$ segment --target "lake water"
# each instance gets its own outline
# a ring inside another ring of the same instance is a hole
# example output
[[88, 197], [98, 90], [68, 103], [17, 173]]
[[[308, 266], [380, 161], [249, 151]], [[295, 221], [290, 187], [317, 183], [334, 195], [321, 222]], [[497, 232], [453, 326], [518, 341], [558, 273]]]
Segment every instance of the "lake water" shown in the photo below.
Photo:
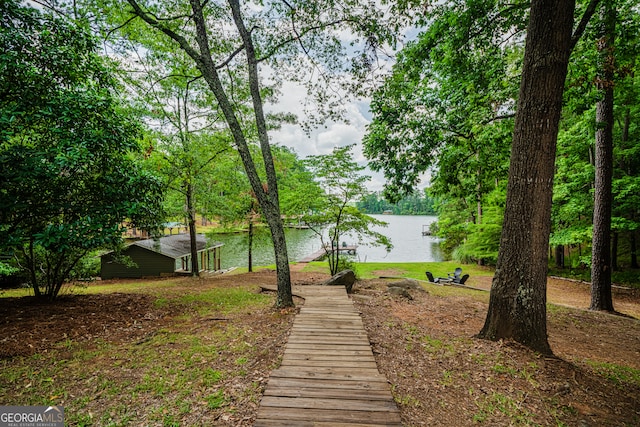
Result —
[[[394, 247], [388, 254], [383, 247], [370, 246], [367, 241], [359, 242], [346, 236], [342, 239], [348, 244], [359, 244], [354, 260], [360, 262], [428, 262], [439, 261], [443, 260], [438, 238], [422, 235], [422, 229], [438, 219], [434, 216], [373, 215], [370, 216], [389, 223], [387, 227], [376, 227], [376, 231], [380, 232], [390, 238]], [[211, 239], [224, 243], [222, 250], [222, 268], [237, 267], [246, 267], [248, 263], [248, 233], [236, 233], [234, 234], [214, 234]], [[285, 229], [289, 257], [290, 261], [296, 261], [313, 253], [321, 248], [320, 240], [313, 231], [302, 229]], [[274, 256], [269, 232], [267, 228], [258, 228], [254, 236], [253, 249], [253, 266], [275, 264]]]

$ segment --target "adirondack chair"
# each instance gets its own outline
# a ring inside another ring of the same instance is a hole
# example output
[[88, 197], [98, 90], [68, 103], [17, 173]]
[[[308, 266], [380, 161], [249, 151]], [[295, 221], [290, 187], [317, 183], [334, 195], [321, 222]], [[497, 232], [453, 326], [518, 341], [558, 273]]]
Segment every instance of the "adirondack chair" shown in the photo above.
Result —
[[451, 283], [453, 279], [449, 277], [445, 278], [443, 277], [434, 278], [433, 274], [429, 271], [426, 271], [426, 275], [429, 281], [429, 282], [438, 284], [439, 283]]
[[455, 282], [455, 283], [459, 283], [458, 281], [460, 280], [462, 272], [462, 268], [458, 267], [457, 267], [453, 273], [448, 273], [448, 278]]
[[453, 279], [453, 283], [464, 285], [464, 284], [469, 277], [469, 274], [464, 274], [464, 275], [457, 279]]

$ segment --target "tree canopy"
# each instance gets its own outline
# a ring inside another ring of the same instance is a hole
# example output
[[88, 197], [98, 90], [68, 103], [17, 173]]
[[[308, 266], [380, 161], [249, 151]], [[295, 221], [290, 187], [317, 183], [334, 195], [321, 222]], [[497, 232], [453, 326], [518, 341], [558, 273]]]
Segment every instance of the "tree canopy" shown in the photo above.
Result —
[[[370, 4], [357, 1], [339, 2], [280, 1], [243, 4], [237, 0], [225, 2], [162, 2], [128, 0], [128, 6], [123, 9], [120, 2], [103, 2], [97, 8], [89, 1], [83, 11], [90, 18], [101, 19], [103, 15], [128, 39], [141, 44], [152, 53], [156, 50], [179, 49], [189, 57], [213, 94], [240, 156], [252, 189], [271, 231], [275, 254], [278, 280], [277, 306], [293, 306], [288, 258], [279, 203], [278, 184], [271, 149], [265, 105], [265, 100], [276, 92], [278, 83], [283, 75], [296, 77], [317, 89], [325, 88], [328, 74], [344, 69], [343, 50], [338, 35], [338, 29], [347, 29], [365, 37], [365, 48], [376, 44], [382, 29], [377, 23], [381, 13]], [[316, 105], [330, 116], [338, 111], [339, 103], [326, 96], [331, 90], [318, 90], [321, 102]], [[250, 147], [251, 143], [258, 143], [265, 170], [266, 183], [261, 181]], [[367, 68], [354, 66], [356, 72]], [[269, 66], [273, 72], [266, 78]]]
[[[428, 171], [433, 175], [431, 191], [439, 202], [439, 230], [451, 250], [458, 248], [457, 256], [498, 263], [490, 312], [482, 335], [486, 337], [510, 336], [545, 352], [550, 351], [544, 333], [543, 294], [548, 251], [549, 217], [553, 211], [554, 243], [591, 243], [590, 193], [594, 180], [593, 148], [595, 91], [585, 87], [603, 85], [596, 75], [596, 47], [602, 41], [588, 25], [597, 7], [598, 1], [573, 3], [478, 1], [452, 1], [429, 6], [419, 20], [426, 29], [400, 53], [397, 63], [372, 101], [373, 119], [365, 139], [365, 152], [376, 169], [384, 171], [388, 180], [386, 196], [394, 200], [411, 189], [423, 172]], [[623, 33], [633, 34], [638, 11], [624, 1], [617, 5], [628, 24], [615, 37], [623, 36], [625, 43], [615, 46], [627, 55], [637, 49], [637, 41]], [[563, 92], [565, 101], [565, 120], [560, 126], [560, 147], [557, 174], [562, 184], [555, 186], [555, 204], [551, 207], [549, 183], [553, 183], [557, 128]], [[635, 128], [619, 108], [618, 131], [627, 148], [629, 131]], [[537, 114], [536, 108], [544, 110], [549, 132], [530, 128]], [[637, 56], [618, 69], [618, 76], [633, 75]], [[531, 62], [534, 57], [548, 65], [549, 73], [545, 74]], [[415, 7], [414, 2], [399, 2], [400, 9]], [[613, 228], [633, 223], [613, 219]], [[570, 70], [566, 93], [563, 67]], [[508, 275], [511, 268], [519, 271], [518, 281]], [[510, 301], [509, 307], [498, 308], [497, 300]], [[569, 53], [574, 48], [580, 51], [569, 63]], [[614, 180], [612, 189], [628, 194]], [[630, 232], [631, 247], [635, 247], [635, 232]], [[506, 165], [511, 168], [507, 182]], [[527, 293], [527, 301], [517, 299]], [[527, 112], [516, 111], [516, 105]], [[580, 116], [590, 111], [589, 118]], [[555, 48], [555, 56], [548, 53]]]
[[141, 128], [119, 100], [108, 62], [96, 54], [96, 42], [84, 28], [13, 1], [1, 2], [0, 60], [0, 203], [3, 207], [0, 216], [1, 250], [14, 252], [27, 271], [37, 296], [41, 287], [49, 298], [55, 298], [76, 262], [91, 249], [120, 243], [125, 222], [138, 228], [155, 229], [161, 220], [162, 188], [159, 180], [145, 171], [135, 159], [135, 154], [141, 152], [139, 141]]
[[381, 233], [374, 231], [371, 226], [386, 226], [385, 222], [376, 219], [361, 212], [355, 205], [356, 201], [367, 194], [366, 183], [371, 177], [361, 174], [363, 168], [351, 159], [351, 151], [354, 146], [334, 147], [332, 154], [312, 156], [304, 160], [306, 164], [324, 191], [314, 199], [309, 212], [301, 217], [306, 222], [320, 238], [327, 255], [331, 274], [336, 274], [340, 269], [340, 252], [337, 248], [345, 237], [356, 238], [359, 242], [365, 236], [369, 237], [373, 244], [383, 246], [389, 251], [392, 247], [391, 241]]

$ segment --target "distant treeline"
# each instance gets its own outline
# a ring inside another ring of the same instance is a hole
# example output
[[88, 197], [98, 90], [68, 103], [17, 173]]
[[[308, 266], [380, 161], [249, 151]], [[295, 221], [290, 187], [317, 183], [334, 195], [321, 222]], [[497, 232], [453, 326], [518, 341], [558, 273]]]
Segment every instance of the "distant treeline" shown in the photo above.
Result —
[[393, 204], [384, 199], [380, 194], [372, 193], [357, 202], [357, 208], [368, 214], [376, 214], [389, 213], [399, 215], [436, 215], [433, 200], [424, 194], [415, 193], [405, 197], [395, 204]]

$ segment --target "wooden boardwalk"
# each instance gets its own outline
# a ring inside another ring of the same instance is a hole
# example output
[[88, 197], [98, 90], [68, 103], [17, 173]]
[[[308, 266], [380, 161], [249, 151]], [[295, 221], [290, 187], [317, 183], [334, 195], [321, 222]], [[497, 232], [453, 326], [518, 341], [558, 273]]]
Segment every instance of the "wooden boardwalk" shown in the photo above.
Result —
[[301, 294], [305, 299], [305, 303], [296, 317], [286, 347], [281, 367], [272, 372], [258, 411], [254, 427], [271, 426], [332, 426], [336, 427], [357, 426], [401, 426], [399, 411], [392, 397], [387, 380], [378, 371], [369, 342], [360, 317], [347, 295], [344, 287], [304, 286], [296, 289], [296, 294]]

